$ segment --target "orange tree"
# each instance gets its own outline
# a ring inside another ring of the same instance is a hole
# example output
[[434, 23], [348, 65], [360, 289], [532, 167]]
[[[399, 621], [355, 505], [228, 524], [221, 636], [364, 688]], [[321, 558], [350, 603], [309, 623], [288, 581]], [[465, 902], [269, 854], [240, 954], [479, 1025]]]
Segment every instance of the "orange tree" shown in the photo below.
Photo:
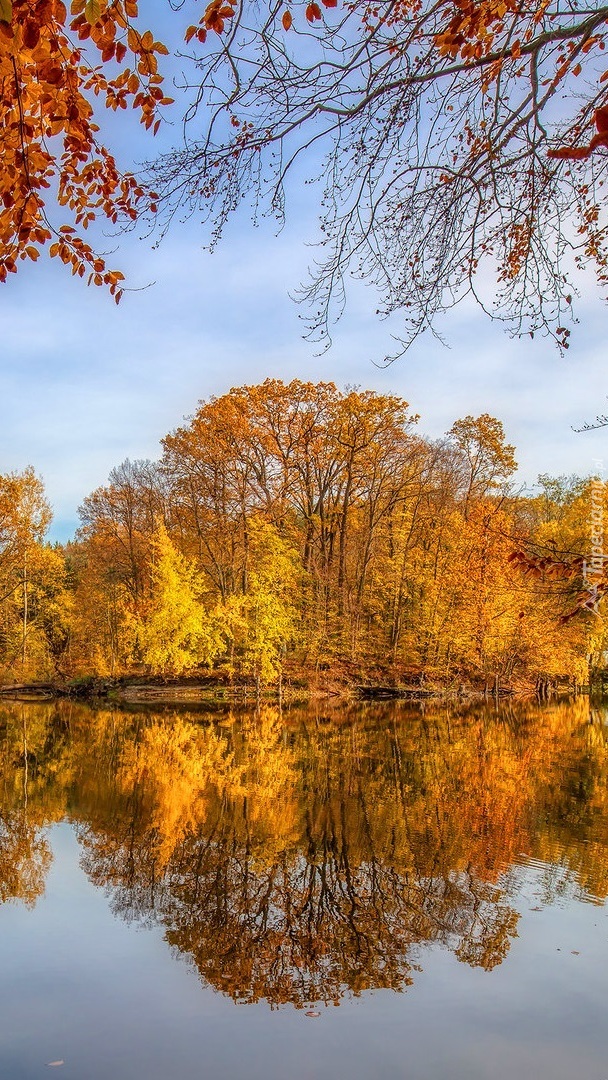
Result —
[[0, 0], [0, 119], [2, 158], [0, 177], [0, 282], [17, 269], [19, 259], [37, 259], [43, 246], [81, 277], [88, 273], [90, 283], [107, 286], [118, 302], [123, 275], [106, 267], [105, 260], [81, 235], [99, 215], [113, 223], [133, 220], [144, 207], [154, 210], [154, 196], [130, 174], [121, 174], [111, 153], [99, 138], [93, 103], [99, 101], [112, 111], [134, 106], [146, 128], [157, 128], [159, 106], [166, 104], [157, 67], [157, 54], [167, 54], [167, 48], [137, 26], [137, 0], [73, 0], [70, 16], [62, 0]]
[[403, 316], [403, 346], [434, 325], [437, 316], [469, 294], [517, 334], [547, 331], [561, 347], [567, 347], [577, 265], [594, 264], [601, 287], [607, 283], [606, 226], [602, 188], [608, 163], [608, 73], [603, 55], [608, 7], [576, 0], [318, 0], [213, 0], [187, 34], [195, 71], [188, 143], [157, 161], [153, 179], [168, 206], [208, 212], [214, 240], [243, 198], [284, 217], [286, 177], [321, 177], [320, 211], [322, 232], [320, 255], [303, 294], [311, 301], [311, 334], [323, 338], [345, 302], [345, 283], [351, 275], [373, 282], [381, 298], [381, 312]]

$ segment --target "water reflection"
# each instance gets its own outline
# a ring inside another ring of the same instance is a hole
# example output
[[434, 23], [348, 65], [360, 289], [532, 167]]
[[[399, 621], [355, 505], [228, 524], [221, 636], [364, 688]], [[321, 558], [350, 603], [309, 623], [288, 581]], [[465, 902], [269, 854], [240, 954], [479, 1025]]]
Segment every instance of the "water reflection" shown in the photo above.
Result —
[[521, 864], [533, 859], [545, 867], [541, 903], [555, 903], [568, 893], [599, 903], [608, 895], [608, 734], [604, 716], [582, 699], [574, 704], [506, 709], [498, 714], [481, 709], [409, 711], [398, 705], [349, 707], [328, 718], [311, 712], [264, 709], [256, 715], [127, 714], [66, 703], [0, 708], [0, 899], [34, 903], [43, 890], [50, 859], [44, 829], [67, 816], [76, 825], [85, 873], [106, 892], [113, 910], [124, 919], [161, 924], [171, 945], [194, 962], [203, 980], [239, 1001], [330, 1002], [371, 987], [403, 988], [411, 982], [427, 944], [439, 942], [465, 963], [490, 970], [504, 959], [517, 930]]

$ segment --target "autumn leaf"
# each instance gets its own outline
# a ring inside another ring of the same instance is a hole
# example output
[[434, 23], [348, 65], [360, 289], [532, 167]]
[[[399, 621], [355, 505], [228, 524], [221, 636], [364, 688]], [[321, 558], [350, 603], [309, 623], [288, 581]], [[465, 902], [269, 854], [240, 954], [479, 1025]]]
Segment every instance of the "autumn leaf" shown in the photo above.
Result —
[[282, 19], [282, 23], [283, 27], [287, 32], [291, 28], [293, 23], [293, 19], [290, 11], [286, 10], [283, 14]]
[[597, 132], [588, 145], [579, 147], [573, 146], [566, 146], [551, 148], [547, 151], [547, 156], [554, 159], [581, 160], [588, 158], [597, 147], [603, 147], [608, 148], [608, 107], [604, 106], [596, 109], [594, 116]]
[[595, 112], [594, 120], [599, 134], [604, 135], [608, 135], [608, 107], [604, 106], [597, 109]]
[[24, 25], [23, 32], [23, 44], [29, 49], [34, 49], [37, 45], [40, 39], [40, 27], [33, 21], [29, 21]]
[[100, 19], [102, 11], [102, 5], [101, 0], [86, 0], [84, 11], [85, 17], [90, 26], [96, 24]]
[[309, 3], [306, 9], [306, 19], [311, 23], [322, 18], [321, 10], [316, 2], [311, 2], [313, 3]]
[[12, 0], [0, 0], [0, 22], [11, 23], [12, 19]]

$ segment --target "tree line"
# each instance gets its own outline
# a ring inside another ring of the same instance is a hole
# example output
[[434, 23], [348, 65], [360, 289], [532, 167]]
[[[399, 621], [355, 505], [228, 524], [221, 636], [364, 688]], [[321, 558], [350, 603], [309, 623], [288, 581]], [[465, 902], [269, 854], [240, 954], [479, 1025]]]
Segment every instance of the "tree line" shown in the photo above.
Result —
[[113, 676], [147, 673], [170, 676], [205, 670], [263, 685], [289, 677], [336, 673], [361, 681], [528, 688], [541, 680], [567, 676], [583, 682], [591, 665], [602, 663], [602, 617], [578, 608], [583, 557], [589, 548], [590, 479], [541, 476], [534, 493], [518, 490], [512, 482], [517, 462], [499, 420], [486, 414], [457, 419], [443, 439], [431, 440], [418, 431], [418, 419], [400, 397], [326, 383], [268, 381], [201, 402], [193, 417], [163, 439], [158, 461], [124, 461], [82, 504], [77, 537], [63, 547], [44, 542], [50, 514], [41, 482], [32, 470], [0, 477], [0, 659], [3, 682], [35, 677]]

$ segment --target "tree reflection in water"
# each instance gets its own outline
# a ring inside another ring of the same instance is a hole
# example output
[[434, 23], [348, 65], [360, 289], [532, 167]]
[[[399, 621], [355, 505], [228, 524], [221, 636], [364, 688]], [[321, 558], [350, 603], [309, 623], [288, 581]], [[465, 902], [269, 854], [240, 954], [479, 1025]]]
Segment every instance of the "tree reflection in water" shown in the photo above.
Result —
[[0, 714], [3, 799], [0, 823], [0, 900], [17, 897], [32, 903], [41, 892], [49, 859], [44, 827], [67, 814], [76, 823], [86, 874], [109, 895], [113, 910], [124, 919], [163, 925], [168, 943], [193, 960], [203, 980], [239, 1001], [267, 1000], [270, 1004], [328, 1002], [372, 988], [403, 989], [413, 980], [424, 946], [438, 942], [468, 964], [490, 969], [504, 960], [517, 929], [517, 893], [527, 856], [544, 863], [543, 900], [550, 903], [566, 890], [600, 903], [608, 893], [608, 739], [602, 716], [583, 701], [549, 707], [413, 711], [401, 706], [350, 706], [327, 718], [300, 709], [282, 713], [268, 706], [254, 715], [127, 714], [66, 704], [4, 707]]

